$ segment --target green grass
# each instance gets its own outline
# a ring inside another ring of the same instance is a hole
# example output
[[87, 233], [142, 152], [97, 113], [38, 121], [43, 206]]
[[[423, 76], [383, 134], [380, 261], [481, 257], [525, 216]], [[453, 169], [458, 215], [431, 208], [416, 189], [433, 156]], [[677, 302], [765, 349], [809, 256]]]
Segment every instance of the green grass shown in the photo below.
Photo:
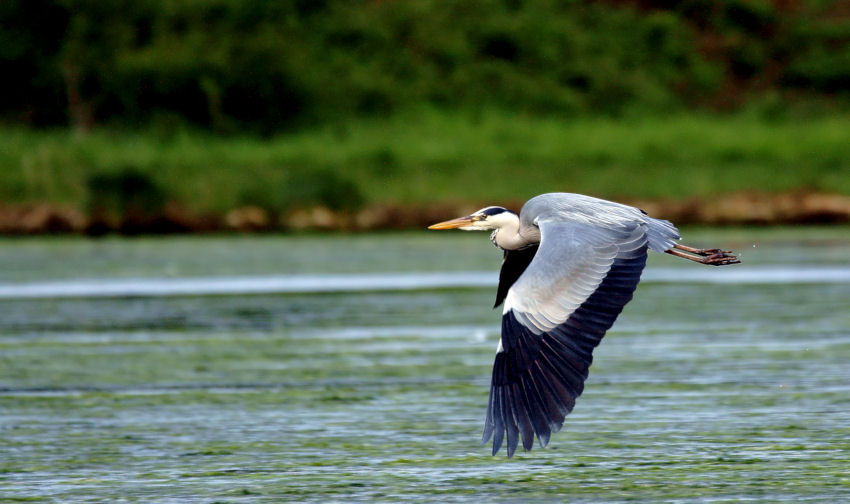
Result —
[[771, 192], [817, 190], [850, 194], [850, 117], [824, 117], [803, 121], [767, 122], [751, 115], [723, 116], [681, 115], [665, 118], [593, 119], [544, 119], [490, 111], [477, 114], [427, 110], [380, 119], [359, 120], [292, 133], [264, 140], [254, 137], [223, 137], [183, 130], [171, 134], [100, 129], [80, 138], [67, 131], [35, 131], [14, 127], [0, 128], [0, 202], [50, 202], [85, 209], [89, 198], [88, 181], [94, 174], [113, 173], [130, 168], [148, 175], [165, 190], [168, 197], [195, 211], [222, 212], [242, 204], [257, 204], [274, 209], [285, 208], [308, 192], [317, 203], [340, 197], [340, 190], [327, 192], [328, 183], [361, 193], [357, 203], [427, 203], [437, 201], [520, 201], [538, 193], [559, 190], [622, 198], [678, 198], [752, 190]]

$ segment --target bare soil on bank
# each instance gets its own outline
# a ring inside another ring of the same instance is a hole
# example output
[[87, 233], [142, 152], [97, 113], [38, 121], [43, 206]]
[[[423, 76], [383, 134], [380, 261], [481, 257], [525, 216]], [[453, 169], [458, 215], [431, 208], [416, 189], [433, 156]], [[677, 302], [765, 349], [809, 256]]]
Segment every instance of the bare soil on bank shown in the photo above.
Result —
[[[91, 215], [73, 207], [44, 203], [0, 206], [0, 234], [13, 235], [56, 234], [79, 234], [100, 235], [109, 233], [132, 234], [198, 233], [207, 232], [269, 232], [319, 230], [366, 231], [422, 228], [436, 221], [467, 214], [481, 207], [496, 203], [518, 211], [522, 201], [504, 202], [469, 201], [465, 202], [437, 202], [425, 205], [373, 204], [356, 211], [340, 211], [321, 206], [301, 208], [275, 213], [258, 206], [242, 206], [221, 214], [196, 214], [175, 203], [167, 205], [162, 211], [153, 213], [131, 213], [124, 215]], [[617, 200], [639, 207], [652, 216], [669, 220], [677, 224], [731, 225], [834, 224], [850, 222], [850, 196], [815, 192], [799, 192], [779, 194], [742, 192], [708, 198], [647, 200], [622, 198]]]

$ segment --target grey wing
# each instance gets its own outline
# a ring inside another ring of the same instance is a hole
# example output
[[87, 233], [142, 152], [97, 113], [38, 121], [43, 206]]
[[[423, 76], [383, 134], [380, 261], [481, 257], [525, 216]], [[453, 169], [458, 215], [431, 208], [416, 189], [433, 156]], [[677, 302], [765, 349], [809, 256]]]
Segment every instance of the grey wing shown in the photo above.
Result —
[[592, 352], [633, 294], [646, 261], [647, 239], [645, 224], [639, 221], [610, 228], [572, 222], [543, 221], [539, 223], [541, 238], [539, 249], [526, 270], [508, 291], [503, 314], [501, 340], [494, 364], [490, 395], [482, 442], [493, 436], [493, 454], [497, 453], [506, 436], [508, 456], [512, 456], [521, 438], [524, 449], [531, 449], [535, 434], [543, 447], [547, 444], [551, 432], [558, 432], [582, 391], [592, 359]]
[[649, 217], [646, 213], [635, 207], [580, 194], [562, 193], [547, 193], [532, 198], [522, 207], [521, 218], [527, 219], [526, 225], [533, 225], [530, 219], [537, 218], [569, 219], [574, 222], [610, 228], [615, 228], [637, 221], [642, 221], [646, 226], [649, 248], [657, 252], [663, 252], [671, 248], [680, 237], [675, 226], [668, 221]]

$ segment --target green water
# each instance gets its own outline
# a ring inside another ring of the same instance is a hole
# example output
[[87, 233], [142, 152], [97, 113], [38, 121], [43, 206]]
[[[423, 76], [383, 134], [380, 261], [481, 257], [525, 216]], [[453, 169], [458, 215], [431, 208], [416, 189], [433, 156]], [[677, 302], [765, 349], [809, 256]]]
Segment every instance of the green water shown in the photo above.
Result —
[[[399, 291], [368, 289], [352, 292], [196, 296], [0, 299], [0, 502], [279, 502], [283, 501], [644, 502], [841, 502], [850, 497], [850, 281], [697, 284], [645, 282], [597, 351], [584, 395], [548, 448], [494, 457], [478, 441], [488, 394], [489, 374], [498, 337], [499, 312], [491, 310], [493, 289], [463, 288]], [[144, 238], [136, 240], [0, 239], [0, 285], [99, 279], [218, 277], [249, 275], [464, 272], [497, 269], [501, 258], [484, 236], [449, 232], [344, 236]], [[743, 253], [743, 268], [767, 266], [791, 270], [802, 267], [850, 268], [850, 229], [686, 230], [689, 244], [730, 246]], [[656, 254], [648, 268], [704, 268]]]

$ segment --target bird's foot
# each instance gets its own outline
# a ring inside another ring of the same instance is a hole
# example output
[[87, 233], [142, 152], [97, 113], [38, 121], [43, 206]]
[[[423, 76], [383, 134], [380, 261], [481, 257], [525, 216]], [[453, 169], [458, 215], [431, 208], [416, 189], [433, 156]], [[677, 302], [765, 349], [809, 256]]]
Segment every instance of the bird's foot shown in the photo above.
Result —
[[730, 254], [732, 251], [724, 251], [720, 249], [698, 249], [693, 252], [697, 254], [704, 256], [710, 256], [720, 254]]
[[725, 251], [716, 248], [712, 249], [700, 249], [680, 244], [675, 244], [674, 247], [689, 253], [694, 254], [705, 257], [720, 254], [731, 254], [731, 251]]
[[667, 253], [690, 260], [704, 264], [716, 266], [741, 263], [739, 259], [729, 251], [725, 251], [720, 249], [699, 249], [679, 244], [675, 244], [673, 249], [667, 250]]
[[718, 251], [700, 258], [699, 262], [705, 264], [717, 266], [740, 263], [740, 260], [734, 255], [727, 251]]

